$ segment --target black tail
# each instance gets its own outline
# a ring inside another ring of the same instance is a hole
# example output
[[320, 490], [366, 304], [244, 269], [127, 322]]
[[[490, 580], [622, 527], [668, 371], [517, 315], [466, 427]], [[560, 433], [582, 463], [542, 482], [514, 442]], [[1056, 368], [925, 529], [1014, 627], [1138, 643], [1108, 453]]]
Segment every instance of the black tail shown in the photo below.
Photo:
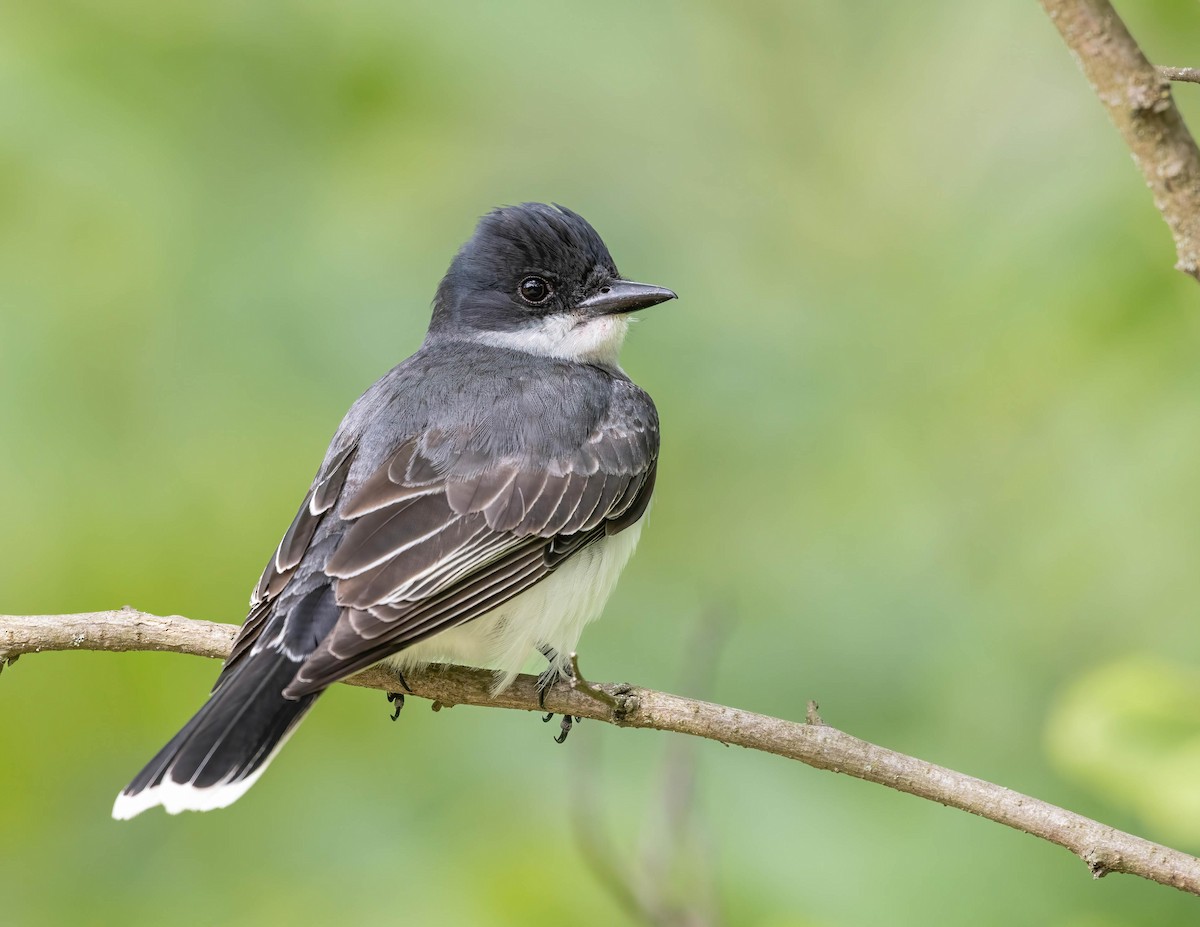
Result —
[[319, 692], [291, 700], [281, 695], [284, 688], [292, 682], [301, 663], [275, 650], [264, 650], [247, 657], [222, 680], [206, 703], [119, 795], [113, 807], [113, 818], [128, 819], [151, 807], [161, 804], [168, 813], [226, 807], [243, 794], [256, 780], [313, 703]]

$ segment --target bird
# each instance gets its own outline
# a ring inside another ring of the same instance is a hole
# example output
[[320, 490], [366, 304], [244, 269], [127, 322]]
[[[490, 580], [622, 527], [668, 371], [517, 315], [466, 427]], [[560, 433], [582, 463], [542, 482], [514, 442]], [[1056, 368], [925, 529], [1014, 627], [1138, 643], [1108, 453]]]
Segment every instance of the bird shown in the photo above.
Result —
[[437, 660], [494, 669], [493, 692], [502, 691], [539, 652], [549, 664], [539, 678], [540, 692], [572, 674], [570, 659], [586, 624], [598, 617], [637, 544], [655, 485], [660, 439], [656, 404], [620, 367], [617, 358], [633, 312], [677, 298], [675, 291], [622, 278], [602, 238], [584, 218], [564, 206], [525, 202], [488, 211], [453, 258], [435, 293], [428, 332], [418, 350], [375, 382], [349, 409], [333, 437], [311, 486], [253, 590], [249, 611], [204, 705], [116, 797], [112, 817], [127, 820], [156, 805], [171, 814], [227, 807], [254, 785], [326, 687], [382, 660], [401, 673]]

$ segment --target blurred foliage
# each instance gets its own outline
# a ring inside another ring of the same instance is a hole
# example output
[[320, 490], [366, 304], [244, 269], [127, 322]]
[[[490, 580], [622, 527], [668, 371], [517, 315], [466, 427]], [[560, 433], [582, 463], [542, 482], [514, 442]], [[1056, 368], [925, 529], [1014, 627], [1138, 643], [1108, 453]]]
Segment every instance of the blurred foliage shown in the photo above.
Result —
[[[348, 403], [420, 342], [437, 279], [478, 215], [495, 204], [550, 199], [578, 209], [601, 230], [626, 274], [677, 288], [682, 300], [645, 315], [624, 352], [625, 367], [656, 397], [665, 426], [661, 481], [650, 526], [605, 619], [585, 635], [589, 675], [672, 688], [690, 627], [712, 602], [730, 602], [731, 630], [712, 699], [795, 718], [812, 696], [832, 725], [1199, 852], [1200, 576], [1200, 322], [1195, 283], [1172, 270], [1172, 243], [1123, 147], [1037, 4], [743, 2], [283, 3], [9, 0], [0, 19], [0, 612], [50, 613], [120, 606], [235, 621]], [[580, 861], [567, 819], [571, 803], [599, 805], [617, 848], [636, 845], [655, 801], [664, 738], [586, 725], [561, 749], [534, 717], [463, 708], [434, 715], [415, 702], [394, 728], [378, 693], [331, 691], [259, 786], [228, 812], [109, 821], [114, 794], [201, 701], [217, 667], [185, 656], [65, 654], [26, 658], [0, 678], [0, 892], [4, 923], [224, 923], [613, 924], [624, 916]], [[1095, 883], [1068, 853], [960, 813], [760, 755], [702, 744], [698, 816], [711, 836], [716, 888], [731, 924], [1173, 924], [1194, 918], [1194, 899], [1124, 876]], [[1156, 62], [1195, 66], [1195, 3], [1119, 3]], [[585, 794], [571, 773], [575, 736], [603, 746]], [[1175, 91], [1196, 125], [1200, 87]]]
[[1200, 829], [1200, 791], [1192, 785], [1200, 758], [1200, 720], [1190, 708], [1200, 703], [1200, 668], [1135, 654], [1083, 674], [1060, 696], [1046, 727], [1046, 748], [1057, 767], [1114, 803], [1133, 805], [1144, 821], [1166, 840], [1193, 844]]

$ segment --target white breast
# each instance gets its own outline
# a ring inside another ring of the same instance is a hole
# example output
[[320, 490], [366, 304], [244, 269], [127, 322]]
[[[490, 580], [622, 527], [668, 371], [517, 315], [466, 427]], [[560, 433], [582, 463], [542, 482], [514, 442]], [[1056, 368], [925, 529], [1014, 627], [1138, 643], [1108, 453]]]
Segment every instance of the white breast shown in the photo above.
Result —
[[463, 625], [444, 631], [386, 660], [403, 670], [430, 662], [454, 662], [497, 669], [496, 692], [506, 687], [544, 645], [558, 652], [560, 668], [566, 664], [570, 653], [576, 649], [585, 624], [599, 617], [640, 537], [644, 519], [616, 535], [605, 537], [571, 557], [544, 580], [490, 612]]

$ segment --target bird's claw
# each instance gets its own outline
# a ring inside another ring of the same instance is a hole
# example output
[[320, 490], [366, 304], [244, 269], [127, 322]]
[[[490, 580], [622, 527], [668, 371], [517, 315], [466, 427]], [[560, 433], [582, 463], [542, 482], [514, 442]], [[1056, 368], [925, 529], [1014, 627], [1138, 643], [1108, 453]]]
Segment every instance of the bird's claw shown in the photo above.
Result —
[[581, 722], [582, 718], [568, 714], [564, 714], [561, 719], [560, 726], [560, 734], [554, 737], [556, 743], [561, 744], [565, 742], [575, 722]]
[[[574, 673], [569, 663], [558, 667], [558, 652], [547, 646], [538, 649], [551, 664], [544, 672], [539, 675], [537, 685], [539, 707], [546, 709], [545, 701], [547, 694], [557, 681], [561, 679], [569, 682], [574, 679]], [[553, 739], [561, 745], [566, 739], [574, 723], [582, 719], [564, 713], [560, 723], [560, 733]], [[542, 719], [545, 724], [555, 717], [555, 712], [548, 712]]]
[[395, 708], [389, 719], [393, 721], [397, 720], [405, 703], [405, 697], [403, 693], [389, 692], [387, 695], [388, 702], [395, 704]]

